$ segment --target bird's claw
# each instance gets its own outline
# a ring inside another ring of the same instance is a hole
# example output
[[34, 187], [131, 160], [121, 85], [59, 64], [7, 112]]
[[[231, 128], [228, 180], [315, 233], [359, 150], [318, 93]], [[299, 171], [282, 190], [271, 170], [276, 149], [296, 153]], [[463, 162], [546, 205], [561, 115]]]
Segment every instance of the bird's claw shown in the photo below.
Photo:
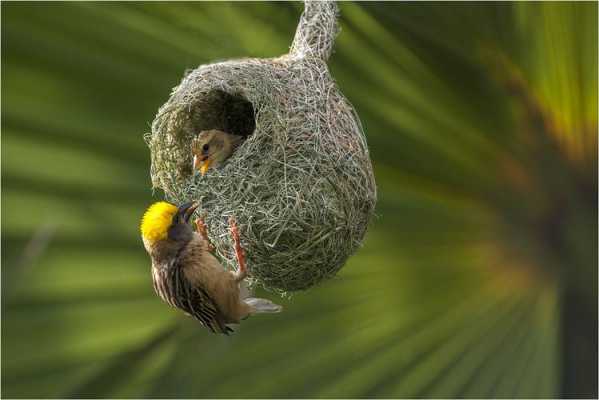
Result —
[[202, 236], [206, 243], [208, 248], [208, 251], [213, 252], [215, 248], [210, 241], [208, 237], [207, 227], [205, 223], [202, 218], [196, 218], [195, 223], [197, 232]]
[[230, 230], [234, 243], [234, 248], [236, 256], [238, 263], [238, 269], [237, 273], [238, 277], [238, 281], [244, 279], [247, 275], [247, 270], [245, 256], [245, 250], [241, 247], [239, 233], [234, 217], [231, 216], [229, 219], [229, 224]]

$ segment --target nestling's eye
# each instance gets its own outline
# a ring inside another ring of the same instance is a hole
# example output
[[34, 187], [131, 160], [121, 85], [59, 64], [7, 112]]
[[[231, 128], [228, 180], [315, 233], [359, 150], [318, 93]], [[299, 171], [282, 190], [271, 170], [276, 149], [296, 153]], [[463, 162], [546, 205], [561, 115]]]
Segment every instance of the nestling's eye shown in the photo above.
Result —
[[202, 148], [203, 151], [206, 152], [209, 150], [209, 144], [204, 144]]

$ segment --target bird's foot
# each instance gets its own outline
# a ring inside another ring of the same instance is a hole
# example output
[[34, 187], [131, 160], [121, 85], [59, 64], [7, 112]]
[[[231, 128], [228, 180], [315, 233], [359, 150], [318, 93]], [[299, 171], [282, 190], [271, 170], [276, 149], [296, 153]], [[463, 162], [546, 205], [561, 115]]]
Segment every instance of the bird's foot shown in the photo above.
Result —
[[237, 281], [243, 280], [247, 275], [247, 270], [245, 256], [245, 252], [240, 243], [239, 232], [234, 218], [230, 216], [229, 221], [230, 230], [234, 243], [234, 248], [236, 256], [238, 263], [238, 270], [236, 274], [237, 276]]
[[208, 237], [207, 227], [205, 223], [202, 218], [197, 218], [195, 221], [196, 229], [198, 233], [202, 236], [205, 241], [207, 245], [208, 249], [209, 252], [213, 252], [215, 248], [210, 241]]

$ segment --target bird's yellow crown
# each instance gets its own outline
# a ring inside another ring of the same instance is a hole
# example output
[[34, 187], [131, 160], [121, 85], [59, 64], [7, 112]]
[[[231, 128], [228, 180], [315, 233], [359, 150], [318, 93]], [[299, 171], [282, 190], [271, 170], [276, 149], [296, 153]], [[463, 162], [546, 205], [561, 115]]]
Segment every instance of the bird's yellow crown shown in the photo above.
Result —
[[144, 214], [141, 221], [140, 228], [142, 236], [145, 240], [152, 242], [165, 239], [167, 238], [168, 230], [172, 223], [172, 218], [178, 210], [176, 206], [167, 202], [156, 202], [150, 206]]

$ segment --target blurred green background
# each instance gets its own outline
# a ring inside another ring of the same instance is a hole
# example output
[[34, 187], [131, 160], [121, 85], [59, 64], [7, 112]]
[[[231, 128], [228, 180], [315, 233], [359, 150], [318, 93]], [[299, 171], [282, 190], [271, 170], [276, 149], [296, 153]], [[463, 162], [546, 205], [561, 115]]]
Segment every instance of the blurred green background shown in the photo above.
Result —
[[148, 150], [142, 138], [155, 114], [188, 68], [226, 58], [277, 56], [287, 51], [303, 6], [299, 3], [2, 3], [2, 396], [9, 397], [544, 397], [597, 396], [597, 3], [341, 3], [342, 30], [329, 65], [341, 88], [359, 112], [367, 134], [379, 190], [377, 213], [364, 246], [332, 281], [282, 301], [286, 308], [281, 315], [250, 318], [233, 337], [217, 337], [161, 302], [153, 293], [148, 260], [139, 238], [138, 222], [146, 206], [162, 196], [150, 190]]

